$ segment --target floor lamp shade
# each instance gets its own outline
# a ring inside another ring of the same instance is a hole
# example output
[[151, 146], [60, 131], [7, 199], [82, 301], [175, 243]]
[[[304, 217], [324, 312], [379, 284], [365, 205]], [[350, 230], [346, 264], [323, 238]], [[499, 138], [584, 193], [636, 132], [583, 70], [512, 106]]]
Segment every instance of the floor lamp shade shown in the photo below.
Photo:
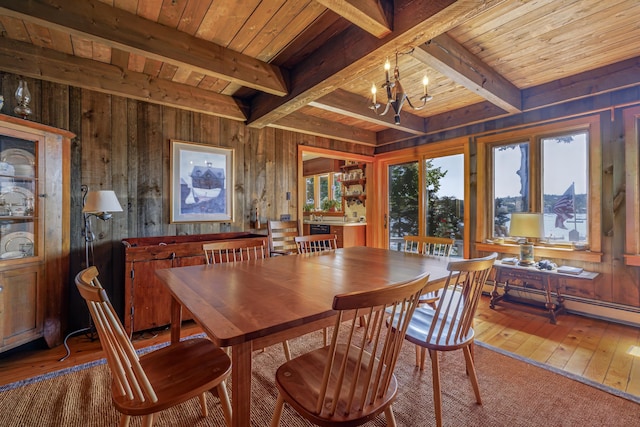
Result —
[[540, 238], [544, 237], [544, 223], [543, 214], [539, 213], [511, 213], [510, 230], [510, 235], [513, 237], [522, 237], [526, 238], [526, 242], [520, 245], [520, 265], [530, 265], [534, 264], [534, 245], [528, 240], [531, 238]]
[[87, 193], [82, 212], [85, 213], [97, 213], [118, 212], [122, 212], [122, 208], [114, 192], [110, 190], [101, 190], [99, 191], [90, 191]]

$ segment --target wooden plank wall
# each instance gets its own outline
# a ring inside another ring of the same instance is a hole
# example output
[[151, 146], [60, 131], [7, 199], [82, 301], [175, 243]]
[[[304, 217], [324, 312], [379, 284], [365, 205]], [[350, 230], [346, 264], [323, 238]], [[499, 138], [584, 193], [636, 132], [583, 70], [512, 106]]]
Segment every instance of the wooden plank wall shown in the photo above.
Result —
[[[72, 277], [84, 267], [84, 242], [82, 234], [82, 202], [80, 185], [88, 185], [91, 190], [114, 190], [124, 210], [108, 221], [92, 220], [93, 230], [96, 237], [94, 262], [117, 310], [122, 314], [124, 273], [122, 239], [132, 237], [193, 234], [251, 230], [250, 215], [258, 206], [264, 227], [260, 232], [266, 233], [266, 220], [279, 218], [282, 213], [297, 218], [297, 145], [301, 144], [372, 156], [374, 148], [269, 128], [252, 130], [239, 122], [27, 78], [32, 97], [32, 120], [74, 132], [78, 136], [72, 143], [71, 194], [71, 273]], [[171, 139], [235, 149], [234, 222], [228, 223], [170, 224], [169, 176]], [[69, 277], [69, 330], [87, 325], [89, 315]], [[2, 113], [12, 115], [15, 102], [13, 93], [17, 86], [18, 76], [2, 72], [0, 76], [0, 93], [6, 98]], [[288, 191], [291, 195], [290, 201], [285, 198]]]

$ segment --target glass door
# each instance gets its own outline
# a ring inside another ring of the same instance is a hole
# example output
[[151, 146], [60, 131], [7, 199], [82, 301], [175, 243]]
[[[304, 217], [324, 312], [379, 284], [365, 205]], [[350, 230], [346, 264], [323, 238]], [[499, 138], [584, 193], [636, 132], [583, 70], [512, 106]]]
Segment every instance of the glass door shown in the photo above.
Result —
[[0, 260], [13, 259], [36, 256], [35, 235], [37, 231], [36, 223], [38, 216], [36, 198], [37, 167], [36, 160], [36, 142], [2, 135], [0, 139]]
[[464, 154], [459, 154], [425, 159], [424, 163], [425, 169], [426, 230], [426, 236], [451, 238], [455, 240], [451, 256], [462, 256], [464, 245]]
[[393, 165], [388, 165], [388, 207], [388, 217], [384, 219], [388, 234], [389, 249], [401, 251], [404, 250], [403, 241], [403, 236], [408, 235], [418, 235], [420, 226], [419, 207], [419, 176], [420, 174], [418, 161], [411, 162]]

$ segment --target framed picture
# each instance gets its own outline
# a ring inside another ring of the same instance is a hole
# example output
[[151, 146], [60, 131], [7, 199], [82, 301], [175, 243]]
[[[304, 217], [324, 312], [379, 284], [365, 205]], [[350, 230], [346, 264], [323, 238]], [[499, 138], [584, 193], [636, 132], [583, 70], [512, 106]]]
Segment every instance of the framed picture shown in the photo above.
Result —
[[233, 221], [233, 163], [234, 150], [180, 141], [171, 140], [171, 223], [212, 221], [227, 222]]

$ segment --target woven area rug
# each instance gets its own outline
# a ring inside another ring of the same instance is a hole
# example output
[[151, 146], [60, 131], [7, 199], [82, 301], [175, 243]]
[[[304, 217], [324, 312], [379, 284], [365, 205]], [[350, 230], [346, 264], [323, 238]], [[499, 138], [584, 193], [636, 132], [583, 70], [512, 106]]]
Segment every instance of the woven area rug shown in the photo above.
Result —
[[[464, 368], [464, 360], [461, 352], [443, 354], [441, 361], [444, 425], [449, 426], [568, 426], [639, 425], [640, 404], [559, 374], [478, 345], [475, 354], [483, 404], [477, 405]], [[19, 385], [5, 386], [0, 395], [0, 426], [116, 426], [120, 416], [111, 405], [109, 370], [103, 363]], [[423, 373], [414, 367], [414, 352], [412, 346], [406, 343], [396, 371], [399, 383], [399, 394], [393, 408], [399, 426], [427, 426], [434, 425], [430, 364]], [[283, 349], [278, 345], [253, 354], [254, 368], [252, 391], [252, 426], [261, 427], [268, 426], [275, 402], [276, 392], [273, 382], [275, 369], [284, 362]], [[224, 426], [222, 414], [215, 398], [208, 395], [209, 418], [201, 418], [197, 399], [157, 415], [155, 426]], [[321, 332], [289, 341], [294, 356], [321, 343]], [[281, 425], [297, 427], [311, 425], [285, 406]], [[368, 426], [385, 426], [384, 417], [380, 416]], [[140, 426], [140, 418], [134, 418], [131, 425]]]

